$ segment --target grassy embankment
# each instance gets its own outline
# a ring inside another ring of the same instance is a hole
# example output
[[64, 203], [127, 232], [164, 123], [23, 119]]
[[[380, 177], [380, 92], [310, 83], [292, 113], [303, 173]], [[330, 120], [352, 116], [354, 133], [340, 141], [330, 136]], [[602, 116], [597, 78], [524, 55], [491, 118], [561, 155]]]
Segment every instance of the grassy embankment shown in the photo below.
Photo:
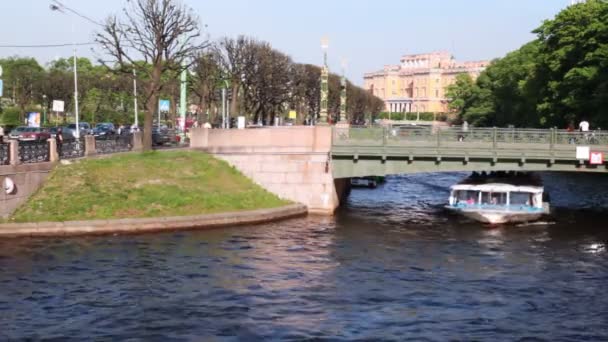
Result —
[[101, 159], [90, 159], [56, 167], [45, 184], [29, 201], [16, 211], [10, 221], [17, 222], [61, 221], [196, 215], [203, 214], [278, 207], [289, 204], [261, 188], [226, 163], [203, 153], [181, 151], [179, 152], [154, 152], [139, 154], [124, 154]]

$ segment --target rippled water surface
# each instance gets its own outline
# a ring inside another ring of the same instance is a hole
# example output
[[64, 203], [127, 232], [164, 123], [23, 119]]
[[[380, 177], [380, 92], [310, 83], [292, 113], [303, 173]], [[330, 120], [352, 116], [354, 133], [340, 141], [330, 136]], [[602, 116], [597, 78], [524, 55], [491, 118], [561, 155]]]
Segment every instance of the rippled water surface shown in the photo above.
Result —
[[268, 225], [154, 235], [58, 239], [28, 239], [0, 241], [0, 340], [26, 339], [87, 340], [308, 340], [516, 340], [521, 339], [591, 341], [608, 340], [608, 175], [543, 175], [555, 208], [553, 216], [538, 224], [494, 229], [447, 214], [442, 208], [448, 194], [447, 187], [465, 176], [461, 174], [395, 176], [377, 190], [355, 190], [336, 218], [310, 217]]

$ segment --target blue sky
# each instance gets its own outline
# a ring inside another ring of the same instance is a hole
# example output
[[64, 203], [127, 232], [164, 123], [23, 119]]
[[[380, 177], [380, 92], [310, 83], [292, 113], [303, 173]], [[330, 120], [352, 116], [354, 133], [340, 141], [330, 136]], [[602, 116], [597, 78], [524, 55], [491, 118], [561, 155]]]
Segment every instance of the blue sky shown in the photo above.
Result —
[[[458, 60], [490, 59], [501, 56], [535, 37], [529, 32], [539, 26], [543, 20], [551, 18], [568, 4], [569, 0], [319, 0], [298, 1], [278, 0], [229, 0], [219, 1], [183, 0], [197, 12], [211, 39], [244, 34], [268, 41], [276, 48], [288, 54], [297, 62], [319, 64], [321, 60], [320, 40], [325, 34], [330, 38], [329, 60], [332, 71], [339, 71], [342, 58], [348, 61], [347, 76], [355, 82], [361, 85], [363, 73], [380, 69], [386, 64], [397, 64], [402, 54], [427, 52], [433, 50], [450, 50]], [[32, 44], [84, 42], [91, 41], [96, 27], [79, 18], [65, 16], [49, 10], [49, 0], [0, 0], [0, 45], [13, 44], [17, 45]], [[93, 18], [101, 20], [111, 13], [118, 13], [126, 0], [62, 0], [65, 4]], [[0, 56], [33, 56], [45, 63], [57, 57], [71, 55], [70, 47], [38, 49], [0, 48]], [[92, 58], [93, 53], [89, 47], [79, 47], [78, 54]], [[72, 31], [72, 22], [76, 29]]]

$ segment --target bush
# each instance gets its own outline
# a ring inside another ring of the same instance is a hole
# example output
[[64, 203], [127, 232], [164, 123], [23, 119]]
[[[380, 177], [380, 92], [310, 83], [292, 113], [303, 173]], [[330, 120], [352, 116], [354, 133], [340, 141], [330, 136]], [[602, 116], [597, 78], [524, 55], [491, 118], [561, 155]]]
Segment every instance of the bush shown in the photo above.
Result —
[[421, 121], [431, 121], [435, 120], [440, 121], [447, 121], [448, 117], [448, 113], [441, 113], [423, 112], [417, 113], [413, 112], [407, 113], [391, 113], [383, 112], [379, 114], [378, 118], [383, 119], [388, 119], [400, 121], [403, 120], [417, 120], [418, 116]]
[[20, 110], [16, 107], [5, 107], [0, 114], [0, 124], [5, 125], [12, 125], [17, 126], [22, 124], [20, 120]]

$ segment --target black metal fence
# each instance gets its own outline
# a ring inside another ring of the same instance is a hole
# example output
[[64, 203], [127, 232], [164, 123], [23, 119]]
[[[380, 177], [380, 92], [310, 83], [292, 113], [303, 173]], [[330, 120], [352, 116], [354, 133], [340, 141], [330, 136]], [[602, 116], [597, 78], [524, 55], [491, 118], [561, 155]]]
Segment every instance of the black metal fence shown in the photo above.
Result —
[[26, 164], [30, 163], [47, 162], [50, 160], [49, 145], [46, 141], [38, 142], [33, 141], [31, 142], [25, 142], [21, 141], [19, 144], [19, 158], [21, 163]]
[[0, 165], [9, 165], [10, 163], [10, 145], [7, 143], [1, 143], [0, 141]]
[[96, 140], [95, 142], [96, 152], [99, 154], [106, 154], [122, 152], [127, 152], [131, 151], [132, 147], [131, 135], [121, 135], [115, 139], [101, 140]]
[[80, 158], [85, 156], [85, 142], [83, 138], [67, 141], [61, 144], [61, 146], [58, 145], [58, 153], [60, 159], [69, 159]]

